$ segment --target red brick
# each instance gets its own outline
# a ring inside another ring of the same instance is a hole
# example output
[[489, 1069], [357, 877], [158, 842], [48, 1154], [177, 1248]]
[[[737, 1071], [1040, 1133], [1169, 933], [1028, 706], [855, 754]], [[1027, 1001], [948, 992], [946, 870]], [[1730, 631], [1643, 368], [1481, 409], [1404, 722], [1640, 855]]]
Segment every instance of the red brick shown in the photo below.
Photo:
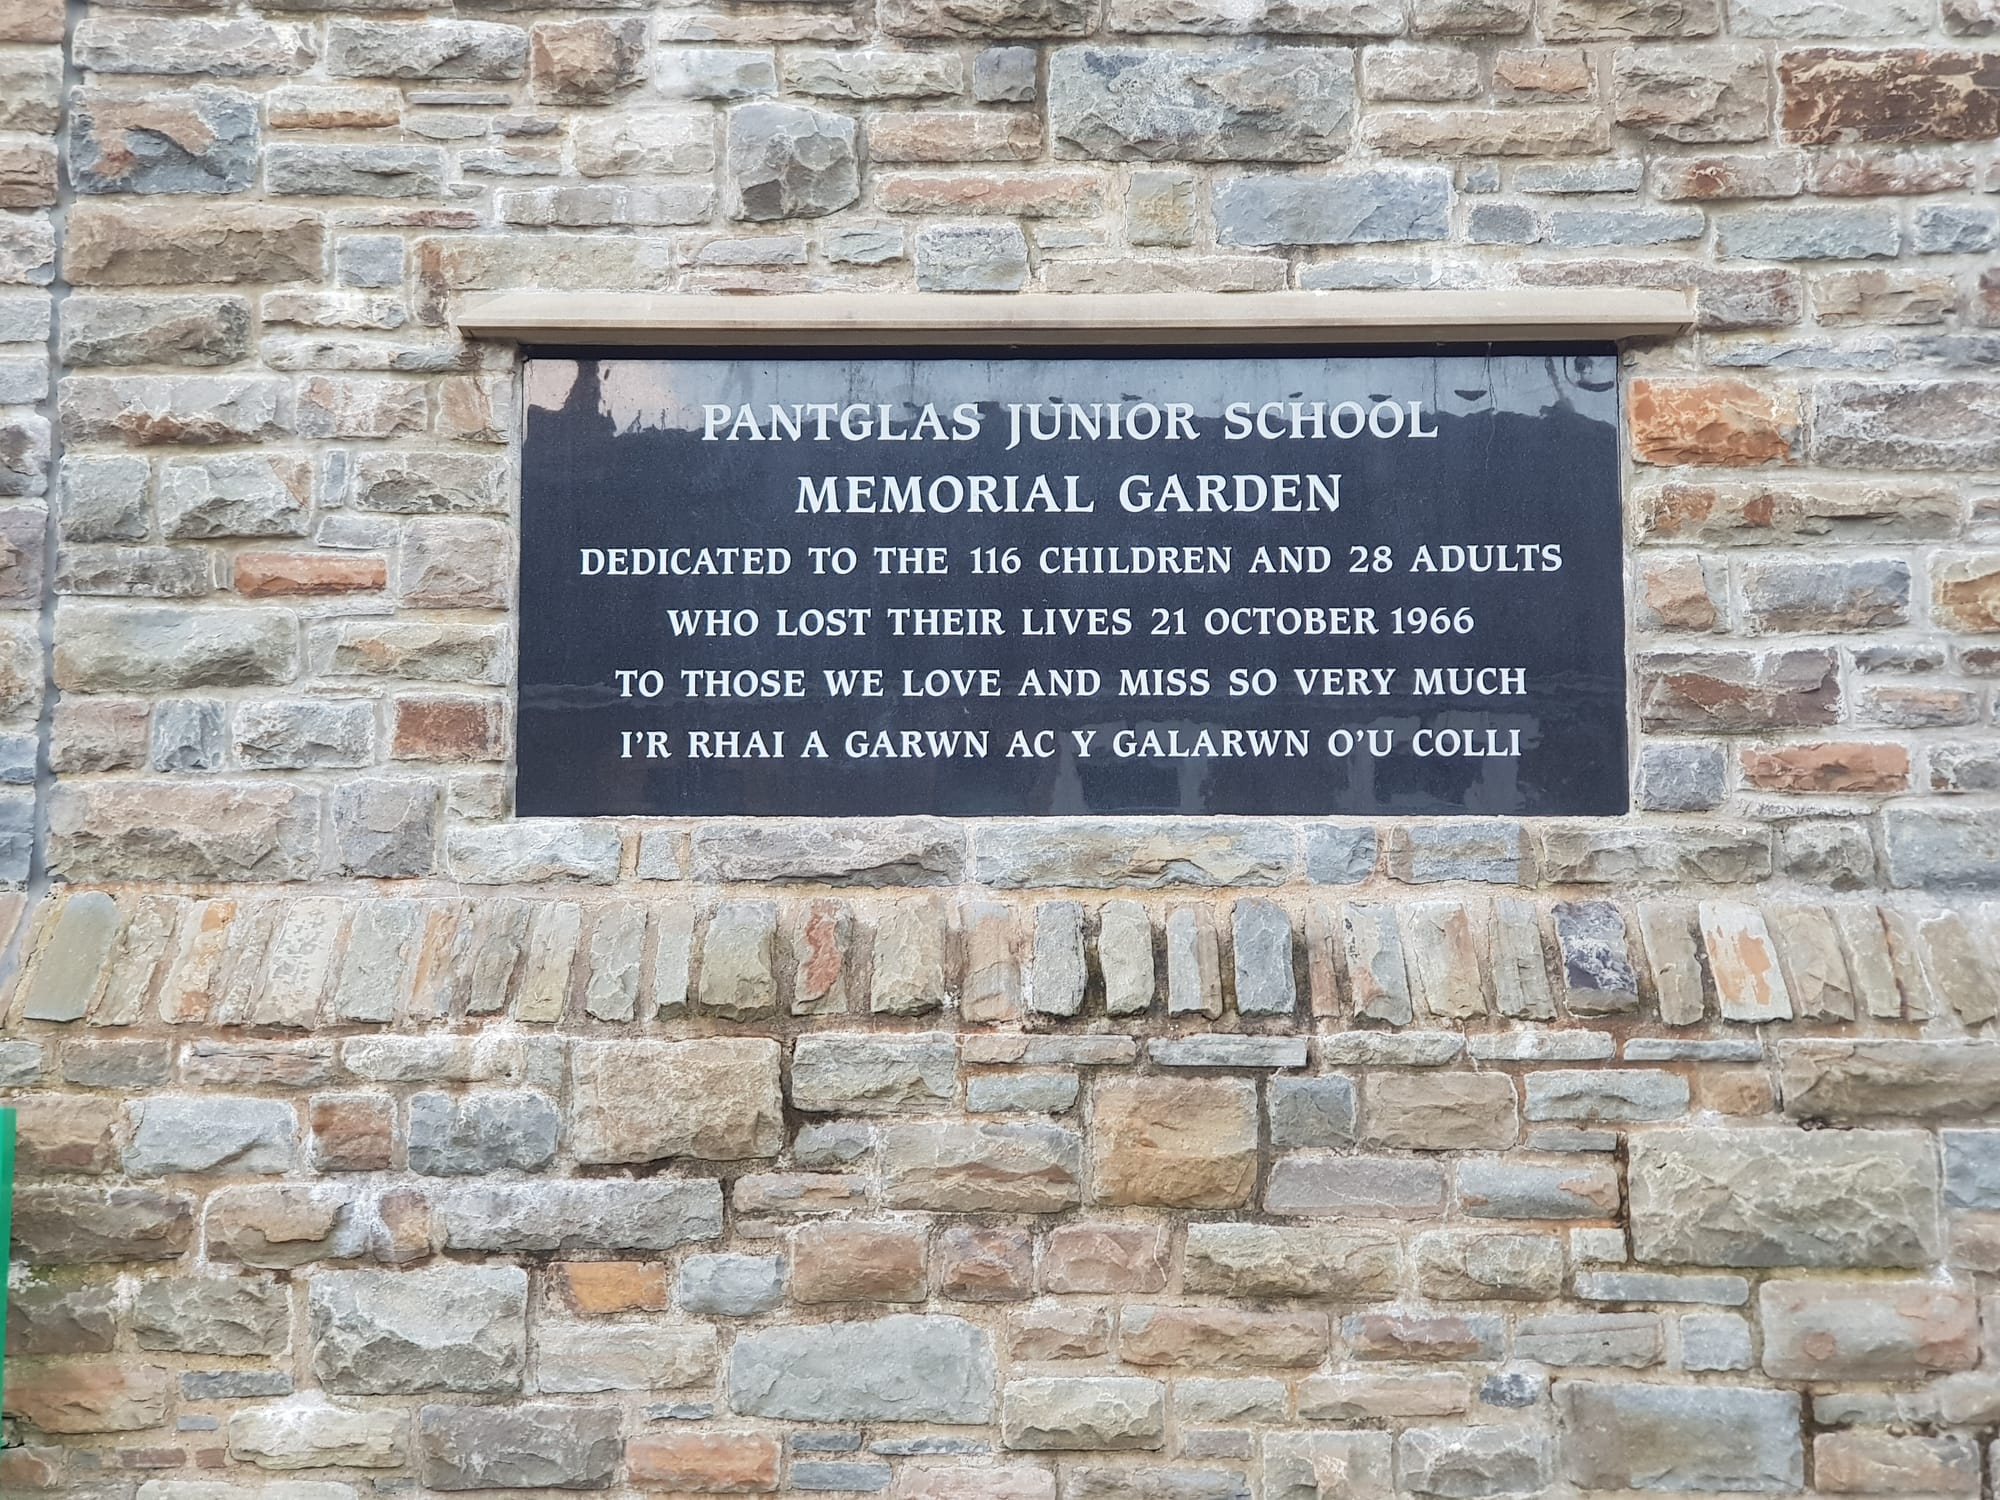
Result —
[[1779, 61], [1783, 87], [1782, 120], [1786, 137], [1798, 142], [1819, 145], [1861, 142], [1983, 141], [2000, 135], [2000, 52], [1914, 48], [1868, 51], [1821, 48], [1785, 53]]
[[627, 1441], [626, 1455], [630, 1480], [647, 1488], [705, 1495], [767, 1493], [778, 1489], [782, 1445], [777, 1438], [759, 1434], [702, 1432], [638, 1436]]
[[494, 699], [443, 695], [399, 698], [395, 702], [391, 757], [406, 760], [471, 761], [499, 759], [504, 755], [505, 737], [504, 704]]
[[1746, 750], [1743, 756], [1744, 775], [1751, 784], [1763, 790], [1822, 793], [1843, 792], [1891, 792], [1905, 789], [1909, 783], [1909, 752], [1898, 744], [1822, 742], [1761, 750]]
[[1631, 386], [1630, 412], [1635, 452], [1641, 461], [1652, 464], [1745, 466], [1790, 461], [1800, 429], [1799, 399], [1795, 391], [1765, 389], [1736, 378], [1687, 381], [1636, 379]]
[[381, 556], [329, 553], [244, 552], [234, 558], [234, 582], [237, 593], [251, 597], [282, 595], [321, 595], [379, 590], [387, 584], [387, 563]]

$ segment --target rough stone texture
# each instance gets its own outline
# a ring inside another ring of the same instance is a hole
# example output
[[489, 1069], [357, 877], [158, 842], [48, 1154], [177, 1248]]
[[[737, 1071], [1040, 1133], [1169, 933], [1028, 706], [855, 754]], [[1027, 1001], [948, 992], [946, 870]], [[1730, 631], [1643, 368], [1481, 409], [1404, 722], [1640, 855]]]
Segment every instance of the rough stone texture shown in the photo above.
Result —
[[1642, 1259], [1679, 1264], [1889, 1267], [1926, 1265], [1937, 1253], [1938, 1168], [1934, 1149], [1924, 1135], [1908, 1131], [1804, 1132], [1762, 1127], [1718, 1132], [1676, 1130], [1644, 1135], [1636, 1139], [1630, 1178], [1633, 1246]]
[[431, 1391], [496, 1392], [519, 1391], [526, 1357], [526, 1275], [516, 1267], [467, 1267], [404, 1271], [323, 1272], [313, 1279], [311, 1306], [315, 1373], [327, 1390], [374, 1394]]
[[1622, 1385], [1592, 1381], [1564, 1381], [1555, 1390], [1566, 1426], [1561, 1457], [1566, 1478], [1585, 1489], [1772, 1492], [1794, 1491], [1803, 1485], [1804, 1459], [1799, 1423], [1800, 1397], [1791, 1392], [1722, 1387], [1695, 1388], [1635, 1383]]
[[717, 1039], [685, 1042], [580, 1042], [572, 1051], [573, 1088], [568, 1130], [570, 1149], [581, 1163], [640, 1162], [687, 1156], [714, 1161], [776, 1156], [783, 1142], [779, 1047], [762, 1039]]
[[1314, 161], [1331, 159], [1345, 151], [1355, 107], [1349, 53], [1339, 48], [1193, 53], [1076, 47], [1057, 50], [1050, 62], [1049, 105], [1051, 131], [1059, 155], [1101, 159], [1228, 161]]
[[[69, 25], [52, 0], [0, 0], [0, 948], [0, 1079], [21, 1116], [4, 1489], [97, 1500], [352, 1500], [360, 1492], [888, 1493], [900, 1500], [1245, 1500], [1684, 1490], [1976, 1496], [1989, 1488], [2000, 1204], [1994, 1135], [2000, 582], [1993, 142], [2000, 134], [1993, 0], [944, 0], [664, 7], [96, 6]], [[511, 816], [520, 384], [510, 347], [458, 333], [478, 292], [1161, 292], [1674, 288], [1694, 296], [1696, 334], [1627, 342], [1634, 812], [1618, 819], [1117, 817], [515, 821]]]
[[812, 1421], [910, 1421], [957, 1425], [984, 1423], [994, 1415], [996, 1381], [993, 1354], [985, 1334], [960, 1318], [895, 1315], [871, 1322], [831, 1323], [754, 1334], [737, 1341], [730, 1360], [728, 1382], [731, 1407], [741, 1415]]

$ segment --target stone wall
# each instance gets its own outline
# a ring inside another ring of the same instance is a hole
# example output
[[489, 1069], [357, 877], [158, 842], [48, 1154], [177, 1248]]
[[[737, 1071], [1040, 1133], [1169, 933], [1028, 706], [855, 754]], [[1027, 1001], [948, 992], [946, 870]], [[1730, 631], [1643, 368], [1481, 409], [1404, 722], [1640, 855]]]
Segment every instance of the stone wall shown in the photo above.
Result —
[[[705, 912], [684, 898], [311, 898], [78, 891], [39, 909], [0, 1064], [25, 1137], [8, 1402], [28, 1439], [0, 1471], [21, 1489], [164, 1500], [350, 1500], [372, 1489], [889, 1492], [916, 1500], [1298, 1500], [1647, 1490], [1981, 1495], [1982, 1452], [2000, 1413], [2000, 1128], [2000, 984], [1967, 917], [1906, 904], [1326, 899], [1291, 887], [1223, 902], [1138, 892], [1108, 899], [733, 895]], [[1219, 836], [1162, 830], [1155, 853], [1189, 871], [1255, 855]], [[919, 825], [889, 855], [934, 864], [954, 835]]]
[[[23, 1119], [0, 1489], [102, 1500], [334, 1500], [468, 1490], [687, 1495], [882, 1491], [904, 1500], [1313, 1500], [1649, 1491], [1992, 1496], [2000, 1420], [2000, 438], [2000, 3], [1984, 0], [703, 0], [666, 6], [376, 3], [0, 0], [0, 935], [0, 1087]], [[1688, 287], [1699, 327], [1626, 352], [1635, 808], [1622, 820], [512, 821], [516, 352], [455, 333], [462, 296], [487, 289], [1228, 291], [1428, 287]]]

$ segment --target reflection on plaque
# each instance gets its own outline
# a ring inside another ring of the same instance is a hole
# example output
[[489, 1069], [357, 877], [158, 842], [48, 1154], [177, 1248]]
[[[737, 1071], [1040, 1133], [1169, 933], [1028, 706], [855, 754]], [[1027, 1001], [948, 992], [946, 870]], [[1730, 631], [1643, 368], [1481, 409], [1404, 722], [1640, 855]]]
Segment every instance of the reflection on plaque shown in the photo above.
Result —
[[539, 358], [528, 361], [523, 488], [517, 811], [523, 815], [1232, 813], [1239, 814], [1613, 814], [1627, 809], [1625, 653], [1615, 353], [1598, 345], [1527, 350], [1312, 356], [1150, 355]]

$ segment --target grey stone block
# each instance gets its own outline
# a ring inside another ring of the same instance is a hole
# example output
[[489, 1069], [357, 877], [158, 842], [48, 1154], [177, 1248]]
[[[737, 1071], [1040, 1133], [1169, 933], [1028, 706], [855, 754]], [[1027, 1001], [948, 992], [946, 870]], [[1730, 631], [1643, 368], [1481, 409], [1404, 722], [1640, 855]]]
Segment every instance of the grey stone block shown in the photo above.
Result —
[[729, 1405], [737, 1414], [795, 1421], [920, 1422], [942, 1425], [980, 1425], [993, 1419], [997, 1373], [988, 1334], [960, 1317], [897, 1315], [872, 1321], [816, 1324], [757, 1331], [739, 1336], [731, 1352], [728, 1375]]
[[729, 217], [758, 222], [825, 216], [851, 204], [860, 196], [855, 121], [842, 115], [793, 105], [749, 103], [730, 110], [727, 129], [727, 176], [730, 192]]
[[1323, 177], [1243, 176], [1222, 181], [1213, 189], [1218, 241], [1228, 247], [1378, 243], [1439, 240], [1448, 237], [1452, 179], [1442, 167], [1354, 169]]
[[1804, 1485], [1804, 1456], [1800, 1425], [1800, 1397], [1794, 1392], [1724, 1387], [1605, 1383], [1573, 1380], [1557, 1383], [1556, 1397], [1563, 1424], [1562, 1457], [1565, 1476], [1578, 1487], [1591, 1490], [1649, 1489], [1682, 1492], [1722, 1491], [1776, 1493], [1798, 1490]]
[[772, 1310], [783, 1301], [785, 1278], [783, 1257], [736, 1254], [689, 1255], [680, 1263], [677, 1300], [683, 1311], [706, 1316], [748, 1317]]
[[980, 224], [976, 225], [940, 225], [923, 228], [917, 235], [915, 257], [919, 289], [943, 292], [999, 292], [1020, 290], [1026, 283], [1029, 269], [1027, 241], [1017, 224]]
[[1929, 1266], [1940, 1252], [1938, 1162], [1930, 1137], [1917, 1131], [1856, 1130], [1808, 1132], [1781, 1128], [1652, 1131], [1632, 1136], [1629, 1172], [1630, 1218], [1636, 1257], [1667, 1265], [1866, 1267]]
[[420, 1482], [427, 1488], [444, 1491], [507, 1489], [601, 1489], [611, 1484], [623, 1452], [621, 1412], [613, 1406], [518, 1403], [503, 1407], [424, 1406], [418, 1413], [417, 1451]]
[[533, 1090], [482, 1090], [462, 1097], [429, 1091], [413, 1095], [409, 1101], [408, 1148], [410, 1169], [428, 1176], [472, 1176], [508, 1169], [534, 1171], [547, 1165], [554, 1156], [560, 1128], [559, 1113], [547, 1096]]
[[123, 1155], [124, 1172], [134, 1177], [156, 1177], [188, 1172], [255, 1174], [287, 1172], [298, 1164], [297, 1117], [293, 1106], [283, 1101], [208, 1095], [195, 1096], [164, 1095], [136, 1101], [131, 1105], [132, 1135]]
[[321, 1271], [312, 1278], [310, 1290], [313, 1371], [322, 1386], [331, 1391], [365, 1394], [403, 1394], [435, 1390], [486, 1393], [518, 1392], [526, 1356], [527, 1273], [513, 1266], [442, 1266], [412, 1271]]
[[1193, 52], [1076, 46], [1058, 49], [1050, 58], [1048, 111], [1057, 156], [1111, 159], [1218, 161], [1324, 161], [1343, 153], [1349, 143], [1355, 106], [1352, 52], [1341, 48], [1308, 49], [1284, 47]]

